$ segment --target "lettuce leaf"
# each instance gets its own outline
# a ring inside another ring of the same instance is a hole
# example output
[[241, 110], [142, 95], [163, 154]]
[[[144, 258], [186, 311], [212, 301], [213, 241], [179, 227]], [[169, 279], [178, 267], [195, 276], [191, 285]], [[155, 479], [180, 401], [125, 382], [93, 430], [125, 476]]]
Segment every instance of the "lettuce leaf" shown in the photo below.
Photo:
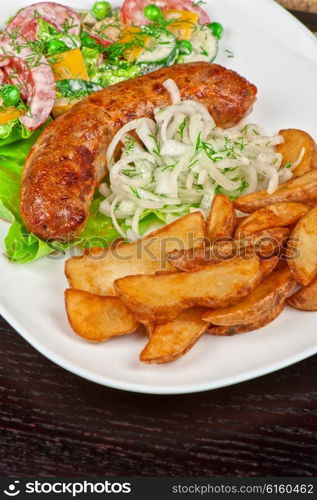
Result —
[[23, 139], [27, 139], [32, 136], [34, 132], [28, 129], [21, 123], [19, 119], [15, 119], [17, 120], [12, 120], [0, 126], [0, 148], [6, 145], [14, 143]]
[[[20, 194], [23, 165], [30, 150], [47, 124], [27, 139], [4, 145], [0, 145], [0, 217], [11, 223], [5, 241], [7, 255], [10, 261], [22, 264], [36, 260], [54, 252], [65, 253], [68, 248], [75, 246], [88, 248], [93, 246], [106, 247], [120, 235], [113, 225], [111, 219], [99, 212], [99, 206], [104, 198], [98, 194], [91, 204], [90, 215], [84, 230], [76, 240], [64, 243], [58, 241], [46, 242], [26, 230], [20, 212]], [[140, 234], [144, 234], [154, 223], [165, 224], [165, 215], [157, 211], [146, 210], [139, 225]], [[122, 221], [121, 221], [123, 229], [127, 229]]]
[[38, 18], [38, 30], [37, 35], [40, 40], [45, 40], [43, 41], [50, 39], [55, 36], [58, 35], [58, 32], [53, 25], [50, 24], [43, 19], [42, 18]]
[[40, 258], [51, 253], [56, 250], [61, 250], [61, 244], [54, 246], [54, 243], [47, 243], [25, 229], [24, 225], [15, 220], [12, 224], [5, 239], [6, 252], [9, 259], [11, 261], [23, 264]]
[[98, 70], [97, 65], [98, 60], [100, 56], [99, 50], [96, 48], [82, 47], [81, 51], [88, 73], [89, 77], [92, 79], [96, 74]]
[[50, 253], [55, 250], [54, 246], [43, 241], [27, 231], [23, 224], [20, 212], [20, 199], [21, 177], [23, 167], [26, 158], [31, 148], [38, 138], [45, 126], [44, 126], [32, 134], [29, 138], [14, 143], [4, 144], [0, 141], [0, 218], [4, 219], [12, 223], [5, 240], [7, 254], [10, 260], [17, 262], [24, 263], [41, 257]]
[[[20, 199], [21, 177], [23, 167], [26, 158], [31, 148], [38, 138], [44, 127], [34, 132], [29, 138], [15, 143], [5, 144], [0, 140], [0, 201], [5, 208], [10, 211], [12, 217], [16, 220], [22, 222], [20, 211]], [[2, 213], [2, 218], [12, 221], [9, 217], [9, 219]]]

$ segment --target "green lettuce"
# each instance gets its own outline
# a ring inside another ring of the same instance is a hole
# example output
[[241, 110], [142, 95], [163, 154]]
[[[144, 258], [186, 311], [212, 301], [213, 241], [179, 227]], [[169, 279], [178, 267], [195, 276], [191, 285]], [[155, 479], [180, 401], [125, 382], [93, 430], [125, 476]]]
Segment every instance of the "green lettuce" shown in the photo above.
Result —
[[58, 32], [53, 25], [50, 24], [43, 19], [42, 18], [38, 18], [38, 30], [37, 35], [38, 39], [42, 40], [46, 40], [50, 39], [55, 36], [58, 35]]
[[21, 177], [23, 166], [26, 158], [31, 148], [38, 138], [44, 127], [42, 127], [31, 135], [28, 139], [21, 140], [18, 142], [7, 144], [3, 144], [0, 140], [0, 218], [6, 220], [11, 223], [5, 242], [7, 254], [10, 260], [17, 262], [24, 263], [41, 257], [50, 253], [55, 250], [54, 246], [43, 241], [30, 233], [28, 233], [23, 224], [20, 212], [20, 199]]
[[88, 73], [89, 77], [92, 79], [96, 74], [98, 70], [97, 65], [98, 60], [100, 56], [100, 52], [99, 52], [98, 48], [96, 48], [82, 47], [81, 51]]
[[82, 53], [89, 76], [92, 81], [104, 88], [128, 79], [134, 78], [141, 75], [142, 70], [139, 65], [129, 63], [125, 61], [117, 61], [115, 64], [108, 61], [105, 61], [98, 66], [98, 62], [100, 55], [98, 48], [81, 47]]

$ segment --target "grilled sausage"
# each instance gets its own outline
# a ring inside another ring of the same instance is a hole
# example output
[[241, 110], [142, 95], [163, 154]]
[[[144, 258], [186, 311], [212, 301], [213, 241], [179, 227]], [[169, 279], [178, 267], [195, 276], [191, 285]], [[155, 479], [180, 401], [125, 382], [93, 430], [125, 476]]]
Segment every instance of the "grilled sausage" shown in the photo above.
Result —
[[82, 231], [89, 215], [89, 207], [96, 188], [106, 173], [106, 165], [105, 156], [107, 148], [115, 133], [127, 122], [140, 117], [152, 117], [154, 108], [168, 105], [170, 101], [169, 95], [162, 85], [164, 81], [170, 78], [175, 80], [180, 90], [182, 99], [193, 99], [206, 105], [218, 126], [225, 128], [236, 125], [250, 109], [256, 97], [256, 87], [234, 72], [218, 65], [206, 63], [189, 63], [161, 69], [153, 73], [131, 80], [125, 81], [95, 93], [74, 106], [69, 112], [59, 118], [47, 127], [31, 151], [24, 167], [22, 189], [21, 210], [26, 229], [44, 239], [72, 239]]

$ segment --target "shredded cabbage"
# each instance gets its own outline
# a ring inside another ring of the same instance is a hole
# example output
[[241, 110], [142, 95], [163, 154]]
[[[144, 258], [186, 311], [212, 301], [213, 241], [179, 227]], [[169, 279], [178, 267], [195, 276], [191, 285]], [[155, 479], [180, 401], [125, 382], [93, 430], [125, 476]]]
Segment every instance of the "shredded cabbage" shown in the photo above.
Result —
[[[179, 91], [174, 81], [168, 80], [163, 84], [171, 96], [172, 104], [162, 109], [155, 109], [153, 121], [147, 118], [134, 120], [125, 125], [114, 137], [107, 151], [107, 161], [109, 168], [108, 182], [101, 185], [100, 192], [106, 197], [98, 209], [104, 214], [111, 217], [115, 227], [122, 237], [131, 240], [140, 237], [139, 222], [146, 210], [157, 210], [169, 220], [193, 210], [199, 210], [207, 217], [214, 195], [222, 193], [234, 199], [242, 195], [264, 189], [269, 193], [274, 192], [279, 185], [292, 177], [291, 168], [282, 168], [282, 155], [276, 152], [275, 146], [283, 142], [283, 137], [279, 135], [269, 136], [257, 125], [251, 123], [224, 130], [215, 126], [215, 122], [205, 106], [192, 100], [181, 101]], [[113, 155], [119, 143], [123, 144], [120, 159], [114, 163]], [[138, 140], [130, 135], [133, 130]]]

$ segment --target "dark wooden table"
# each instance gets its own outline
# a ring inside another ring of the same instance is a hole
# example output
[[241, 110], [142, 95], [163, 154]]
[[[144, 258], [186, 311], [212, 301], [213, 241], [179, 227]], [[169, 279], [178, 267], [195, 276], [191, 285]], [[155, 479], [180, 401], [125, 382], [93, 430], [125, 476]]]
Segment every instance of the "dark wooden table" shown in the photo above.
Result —
[[[4, 320], [0, 319], [0, 460], [0, 472], [3, 477], [24, 476], [70, 476], [74, 477], [95, 476], [162, 476], [167, 475], [196, 476], [200, 475], [235, 476], [317, 476], [317, 356], [311, 358], [279, 372], [248, 382], [215, 391], [185, 396], [152, 396], [127, 393], [105, 388], [86, 381], [67, 372], [48, 361], [25, 342]], [[316, 26], [315, 19], [310, 17], [310, 27]]]

